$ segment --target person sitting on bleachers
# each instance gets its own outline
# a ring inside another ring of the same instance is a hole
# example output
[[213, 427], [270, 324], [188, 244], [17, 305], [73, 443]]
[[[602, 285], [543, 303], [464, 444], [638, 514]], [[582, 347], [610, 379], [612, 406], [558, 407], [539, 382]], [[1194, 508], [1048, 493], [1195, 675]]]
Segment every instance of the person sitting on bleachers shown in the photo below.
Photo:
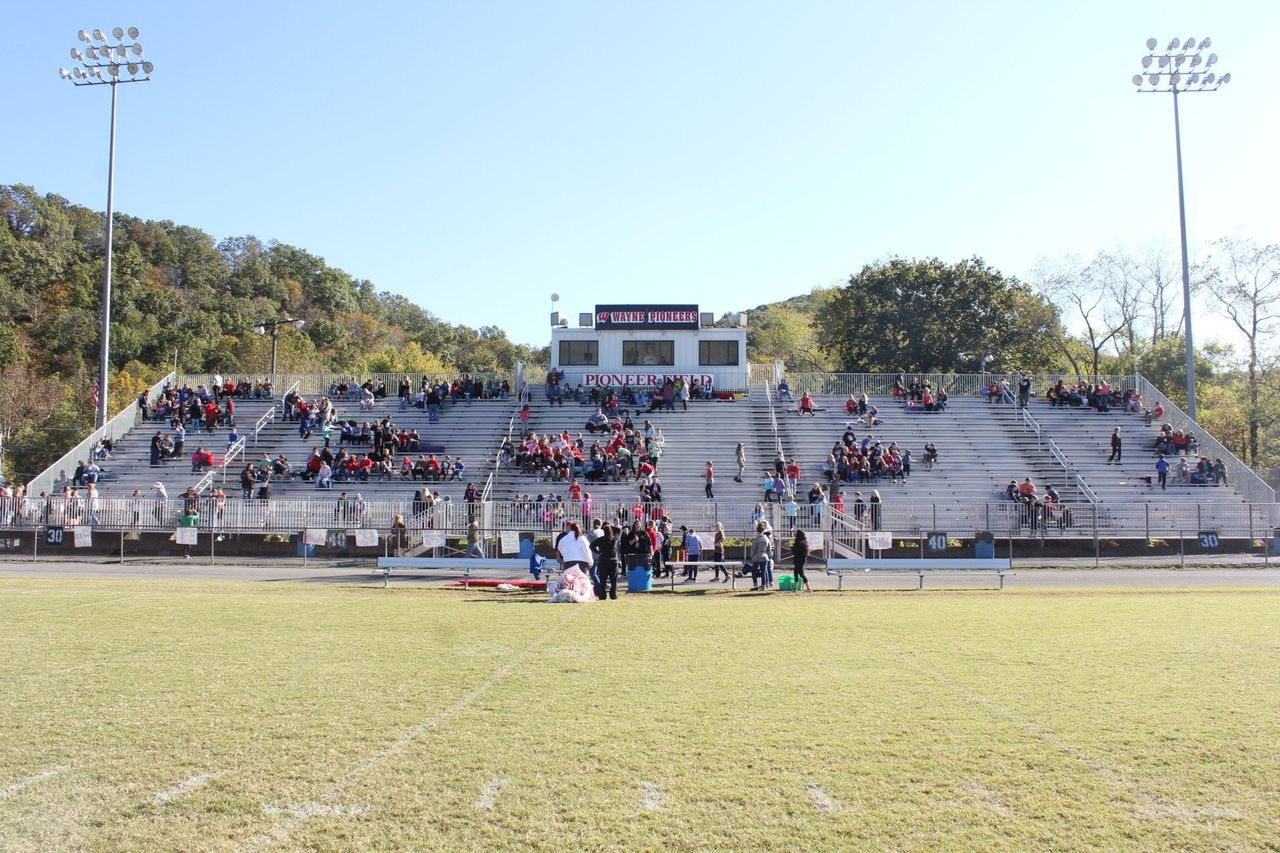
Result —
[[858, 410], [858, 402], [854, 395], [851, 392], [844, 406], [846, 415], [853, 416]]
[[938, 460], [938, 451], [932, 440], [924, 445], [924, 463], [927, 470], [931, 470], [933, 466]]
[[596, 408], [593, 414], [589, 416], [585, 425], [585, 429], [590, 433], [601, 432], [610, 432], [610, 427], [608, 418], [600, 408]]
[[1019, 486], [1017, 481], [1014, 479], [1004, 488], [1004, 495], [1007, 500], [1015, 502], [1019, 500]]
[[779, 403], [784, 400], [794, 402], [790, 386], [785, 377], [781, 377], [777, 387], [777, 398]]
[[1144, 411], [1143, 415], [1145, 424], [1149, 426], [1155, 421], [1164, 417], [1165, 409], [1161, 402], [1157, 402], [1157, 404], [1153, 409]]
[[921, 402], [926, 412], [932, 412], [937, 410], [936, 401], [932, 391], [927, 388], [923, 392]]
[[192, 473], [200, 473], [214, 464], [214, 458], [213, 453], [203, 447], [199, 447], [192, 456]]
[[1185, 455], [1189, 451], [1190, 443], [1186, 434], [1179, 430], [1175, 430], [1172, 435], [1172, 446], [1175, 452], [1181, 455]]
[[1221, 458], [1215, 458], [1211, 468], [1210, 475], [1214, 484], [1228, 486], [1228, 473], [1225, 464]]
[[816, 417], [813, 399], [809, 392], [804, 392], [800, 399], [797, 410], [798, 415], [808, 414], [812, 416]]

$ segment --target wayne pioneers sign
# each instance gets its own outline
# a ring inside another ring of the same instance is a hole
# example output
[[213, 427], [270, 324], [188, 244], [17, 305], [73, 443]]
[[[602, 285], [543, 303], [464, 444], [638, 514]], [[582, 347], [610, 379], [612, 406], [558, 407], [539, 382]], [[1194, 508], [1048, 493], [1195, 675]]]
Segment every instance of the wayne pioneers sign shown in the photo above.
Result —
[[698, 305], [597, 305], [595, 309], [595, 328], [606, 330], [657, 330], [662, 329], [695, 330], [700, 329]]
[[695, 381], [703, 388], [713, 388], [714, 378], [711, 374], [669, 373], [583, 373], [581, 382], [586, 386], [630, 386], [639, 387], [658, 386], [664, 384], [667, 379], [683, 378], [688, 383]]

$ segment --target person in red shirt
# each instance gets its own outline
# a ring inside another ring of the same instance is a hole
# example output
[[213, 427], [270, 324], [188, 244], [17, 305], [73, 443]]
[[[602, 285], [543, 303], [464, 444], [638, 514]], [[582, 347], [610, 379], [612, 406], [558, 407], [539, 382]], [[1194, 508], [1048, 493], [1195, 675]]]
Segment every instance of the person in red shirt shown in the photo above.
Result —
[[433, 480], [440, 480], [440, 464], [433, 453], [428, 459], [426, 465], [426, 473], [429, 478]]
[[814, 409], [813, 399], [809, 393], [805, 391], [800, 400], [798, 406], [798, 415], [802, 415], [806, 413], [816, 417]]
[[578, 481], [574, 480], [569, 489], [569, 496], [572, 501], [580, 501], [582, 497], [582, 488]]

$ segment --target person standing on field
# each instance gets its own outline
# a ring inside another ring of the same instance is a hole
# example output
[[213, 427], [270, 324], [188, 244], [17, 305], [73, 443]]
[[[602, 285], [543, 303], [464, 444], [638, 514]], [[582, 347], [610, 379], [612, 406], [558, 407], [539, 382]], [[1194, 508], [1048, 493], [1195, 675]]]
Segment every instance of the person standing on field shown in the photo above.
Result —
[[792, 545], [793, 566], [797, 592], [801, 590], [813, 592], [805, 574], [805, 565], [810, 551], [805, 532], [801, 529], [797, 529]]

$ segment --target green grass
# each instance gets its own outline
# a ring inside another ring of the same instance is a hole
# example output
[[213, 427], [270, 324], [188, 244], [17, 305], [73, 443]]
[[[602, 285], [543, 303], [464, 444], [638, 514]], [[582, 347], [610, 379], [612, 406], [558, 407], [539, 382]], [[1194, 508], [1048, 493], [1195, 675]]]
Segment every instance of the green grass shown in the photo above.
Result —
[[[1280, 593], [1273, 591], [1155, 591], [653, 596], [582, 607], [544, 605], [526, 597], [413, 589], [185, 582], [3, 580], [0, 591], [0, 848], [7, 850], [692, 850], [707, 849], [831, 850], [1280, 849]], [[160, 805], [155, 795], [202, 773], [214, 778]], [[477, 806], [487, 785], [494, 806]]]

